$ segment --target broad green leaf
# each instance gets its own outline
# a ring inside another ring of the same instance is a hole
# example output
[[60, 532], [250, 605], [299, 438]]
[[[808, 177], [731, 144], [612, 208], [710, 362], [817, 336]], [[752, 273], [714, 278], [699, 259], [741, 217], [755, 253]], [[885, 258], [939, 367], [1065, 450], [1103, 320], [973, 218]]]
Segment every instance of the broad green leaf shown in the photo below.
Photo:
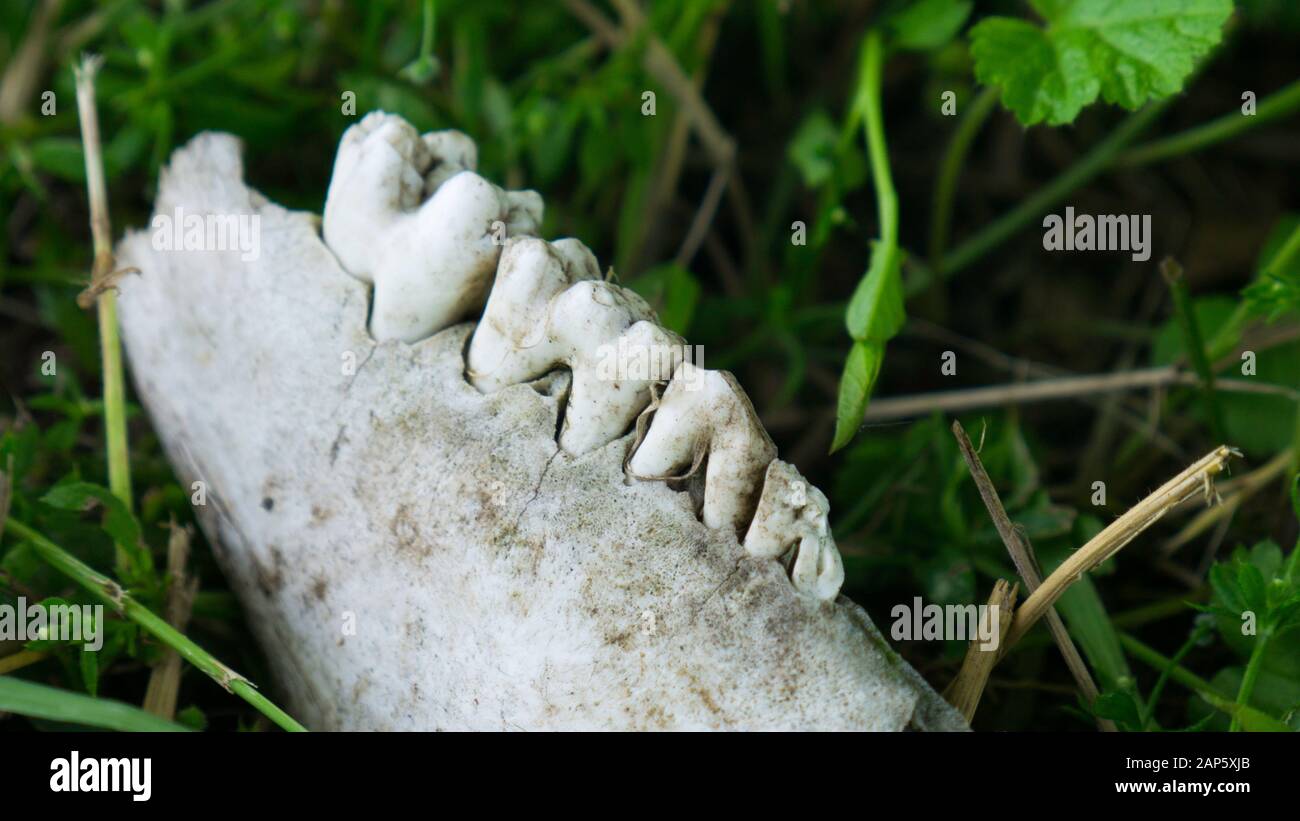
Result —
[[165, 720], [126, 703], [113, 700], [92, 697], [39, 684], [8, 676], [0, 676], [0, 710], [36, 718], [121, 731], [164, 732], [188, 731], [186, 727]]
[[153, 564], [151, 555], [143, 540], [139, 523], [123, 503], [106, 488], [91, 483], [76, 481], [63, 481], [52, 488], [39, 500], [45, 504], [58, 509], [76, 511], [86, 511], [98, 505], [104, 508], [102, 527], [119, 547], [121, 554], [127, 561], [127, 566], [117, 568], [122, 580], [131, 586], [148, 585], [152, 580]]
[[1232, 0], [1032, 0], [1033, 7], [1046, 22], [1044, 27], [1020, 19], [989, 17], [971, 29], [971, 49], [978, 81], [1002, 88], [1002, 102], [1025, 126], [1041, 122], [1057, 125], [1071, 122], [1083, 108], [1100, 98], [1133, 111], [1150, 100], [1165, 98], [1180, 91], [1199, 58], [1220, 42], [1223, 26], [1232, 11]]
[[868, 272], [859, 283], [851, 299], [846, 316], [846, 323], [850, 336], [855, 340], [873, 342], [882, 345], [900, 331], [906, 319], [899, 267], [902, 259], [899, 251], [880, 242], [874, 242]]
[[914, 50], [930, 50], [945, 45], [956, 35], [969, 16], [973, 3], [968, 0], [916, 0], [889, 17], [885, 24], [890, 36], [890, 43], [900, 48]]
[[37, 169], [66, 181], [77, 182], [84, 182], [85, 177], [84, 164], [84, 157], [80, 140], [72, 137], [47, 137], [32, 142], [30, 146], [32, 162]]
[[840, 385], [835, 435], [830, 452], [834, 452], [849, 442], [861, 424], [883, 359], [885, 343], [900, 330], [905, 320], [903, 294], [899, 272], [900, 252], [882, 242], [874, 242], [869, 270], [855, 290], [846, 314], [846, 326], [855, 343], [846, 362]]
[[850, 442], [861, 425], [869, 400], [871, 389], [876, 379], [883, 357], [884, 345], [868, 342], [856, 341], [851, 349], [842, 375], [838, 400], [836, 427], [831, 452], [838, 450]]

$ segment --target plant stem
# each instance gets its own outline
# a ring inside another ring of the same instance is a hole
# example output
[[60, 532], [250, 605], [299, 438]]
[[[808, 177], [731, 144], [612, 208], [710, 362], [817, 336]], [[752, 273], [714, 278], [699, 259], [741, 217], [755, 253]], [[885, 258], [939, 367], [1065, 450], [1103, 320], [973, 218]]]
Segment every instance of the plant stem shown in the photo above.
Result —
[[947, 243], [951, 222], [953, 202], [959, 179], [970, 147], [997, 103], [998, 97], [997, 86], [987, 86], [971, 103], [950, 140], [941, 163], [939, 176], [935, 187], [930, 237], [927, 258], [931, 266], [939, 266]]
[[1072, 192], [1090, 181], [1112, 164], [1119, 152], [1155, 121], [1173, 97], [1150, 104], [1127, 118], [1084, 157], [1020, 204], [950, 252], [936, 268], [927, 275], [915, 277], [907, 283], [907, 295], [912, 296], [928, 287], [932, 275], [947, 279], [1005, 241]]
[[884, 130], [881, 94], [884, 57], [883, 37], [877, 29], [867, 34], [865, 47], [863, 81], [859, 87], [859, 99], [865, 121], [865, 131], [876, 198], [881, 235], [880, 242], [893, 254], [897, 255], [899, 218], [897, 197], [892, 179]]
[[1226, 441], [1226, 429], [1215, 391], [1215, 379], [1191, 301], [1190, 293], [1183, 276], [1183, 268], [1171, 257], [1161, 261], [1160, 270], [1169, 287], [1183, 338], [1185, 351], [1200, 379], [1203, 397], [1214, 439], [1220, 442]]
[[1300, 109], [1300, 79], [1258, 101], [1254, 116], [1247, 116], [1237, 111], [1179, 133], [1132, 148], [1116, 159], [1116, 165], [1135, 166], [1197, 151], [1284, 116]]
[[45, 561], [83, 587], [93, 595], [142, 627], [230, 692], [239, 696], [286, 731], [306, 731], [303, 726], [260, 693], [251, 682], [225, 665], [143, 605], [136, 601], [112, 579], [96, 571], [26, 524], [11, 518], [7, 520], [8, 531], [29, 542]]
[[48, 653], [37, 651], [23, 650], [0, 659], [0, 675], [8, 674], [40, 661], [47, 657]]
[[[130, 511], [133, 505], [126, 423], [125, 392], [116, 307], [116, 292], [109, 286], [99, 292], [97, 309], [100, 338], [107, 458], [110, 489]], [[99, 65], [98, 58], [86, 57], [76, 69], [76, 90], [90, 208], [94, 258], [90, 287], [98, 288], [109, 279], [114, 269], [111, 238], [111, 229], [102, 159], [99, 127], [95, 102], [94, 77]]]
[[1153, 720], [1156, 703], [1172, 673], [1175, 668], [1179, 668], [1182, 661], [1209, 630], [1198, 624], [1185, 642], [1163, 668], [1144, 706], [1142, 713], [1142, 728], [1147, 729], [1154, 729], [1151, 725]]
[[[1248, 707], [1250, 699], [1257, 681], [1268, 644], [1272, 637], [1272, 631], [1271, 626], [1265, 626], [1256, 637], [1236, 698], [1236, 704], [1242, 707]], [[1229, 732], [1237, 732], [1241, 730], [1240, 712], [1232, 717]]]
[[1235, 713], [1231, 708], [1232, 701], [1214, 689], [1211, 683], [1197, 676], [1171, 659], [1166, 657], [1129, 634], [1121, 632], [1117, 634], [1122, 645], [1130, 655], [1155, 669], [1167, 674], [1169, 678], [1195, 693], [1213, 707], [1231, 716]]
[[427, 0], [423, 3], [422, 22], [422, 32], [420, 54], [420, 60], [428, 60], [432, 57], [434, 44], [435, 10], [434, 0]]

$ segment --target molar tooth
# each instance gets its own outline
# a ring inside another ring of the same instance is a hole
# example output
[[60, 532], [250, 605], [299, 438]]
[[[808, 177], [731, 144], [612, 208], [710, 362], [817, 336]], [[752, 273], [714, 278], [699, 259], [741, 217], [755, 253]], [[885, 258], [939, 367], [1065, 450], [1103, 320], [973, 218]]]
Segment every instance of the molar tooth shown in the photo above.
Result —
[[773, 558], [786, 554], [795, 545], [797, 551], [790, 578], [797, 589], [820, 600], [832, 600], [837, 596], [844, 577], [843, 564], [828, 525], [829, 503], [822, 492], [809, 484], [793, 466], [780, 460], [773, 460], [767, 468], [763, 491], [757, 509], [743, 541], [744, 548], [751, 556]]
[[535, 192], [506, 192], [473, 173], [478, 154], [470, 138], [458, 132], [444, 131], [421, 136], [400, 117], [374, 112], [346, 131], [335, 164], [323, 219], [323, 237], [348, 273], [375, 285], [370, 330], [377, 340], [417, 341], [462, 319], [482, 304], [501, 249], [500, 222], [509, 236], [535, 233], [542, 219], [542, 200]]
[[755, 507], [764, 470], [777, 453], [746, 395], [729, 372], [703, 369], [685, 361], [677, 367], [673, 378], [656, 409], [648, 430], [626, 466], [635, 479], [661, 479], [688, 466], [695, 466], [707, 452], [703, 514], [704, 524], [710, 528], [739, 530]]
[[422, 142], [427, 152], [431, 166], [424, 176], [424, 193], [426, 197], [430, 195], [444, 182], [459, 171], [477, 171], [477, 147], [471, 138], [462, 132], [453, 129], [427, 133], [422, 136]]
[[549, 243], [534, 239], [513, 240], [503, 252], [496, 280], [483, 315], [468, 349], [467, 368], [471, 383], [486, 393], [540, 376], [557, 365], [567, 365], [572, 373], [572, 386], [559, 439], [563, 450], [580, 455], [620, 437], [650, 400], [650, 384], [665, 380], [682, 358], [682, 340], [652, 321], [653, 313], [638, 295], [597, 278], [599, 269], [594, 256], [580, 241], [569, 239]]
[[[554, 352], [543, 344], [548, 342], [550, 301], [573, 283], [571, 269], [564, 264], [565, 252], [558, 244], [534, 238], [509, 240], [501, 255], [496, 278], [481, 319], [471, 341], [467, 357], [467, 364], [471, 382], [482, 392], [492, 392], [539, 375], [554, 363]], [[582, 244], [575, 240], [561, 240], [565, 242]]]
[[[573, 389], [567, 404], [560, 439], [561, 446], [570, 453], [583, 453], [602, 446], [622, 436], [651, 400], [650, 387], [672, 373], [683, 359], [684, 344], [681, 338], [650, 320], [638, 320], [610, 340], [592, 350], [589, 344], [577, 343], [570, 360], [573, 373]], [[623, 290], [604, 282], [584, 282], [569, 291], [590, 285], [594, 294], [618, 294]], [[633, 304], [624, 303], [604, 311], [609, 317], [632, 317], [640, 314]]]

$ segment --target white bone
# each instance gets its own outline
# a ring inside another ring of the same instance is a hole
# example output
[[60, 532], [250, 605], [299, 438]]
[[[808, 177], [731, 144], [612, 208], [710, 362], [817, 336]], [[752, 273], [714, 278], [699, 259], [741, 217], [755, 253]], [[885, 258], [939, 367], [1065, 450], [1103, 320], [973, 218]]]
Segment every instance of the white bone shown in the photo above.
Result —
[[594, 277], [598, 271], [594, 256], [579, 241], [568, 239], [553, 243], [527, 238], [512, 240], [502, 255], [498, 274], [482, 318], [469, 347], [467, 365], [472, 383], [489, 393], [542, 375], [560, 364], [572, 371], [572, 384], [559, 441], [568, 453], [581, 454], [605, 445], [624, 434], [650, 399], [650, 384], [667, 379], [682, 358], [683, 340], [653, 322], [653, 312], [637, 294]]
[[775, 459], [767, 468], [763, 491], [756, 512], [743, 541], [746, 551], [756, 557], [780, 558], [793, 548], [797, 551], [790, 577], [796, 588], [818, 599], [829, 601], [837, 596], [844, 579], [843, 565], [828, 524], [829, 504], [823, 493], [809, 484], [791, 464]]
[[[374, 238], [358, 220], [331, 254], [310, 216], [273, 205], [244, 185], [236, 140], [206, 133], [176, 152], [161, 179], [157, 213], [256, 214], [262, 230], [261, 256], [155, 249], [147, 231], [130, 234], [118, 248], [119, 263], [142, 271], [121, 281], [120, 317], [137, 391], [183, 485], [204, 480], [209, 503], [195, 510], [262, 646], [291, 712], [313, 729], [904, 729], [962, 729], [964, 721], [887, 644], [864, 611], [846, 598], [818, 603], [794, 588], [777, 561], [754, 561], [729, 527], [709, 530], [665, 483], [625, 483], [622, 449], [603, 447], [576, 458], [557, 448], [555, 431], [562, 404], [555, 394], [521, 385], [484, 394], [465, 383], [467, 326], [450, 328], [415, 346], [376, 344], [366, 332], [367, 290], [338, 263]], [[649, 435], [661, 446], [639, 449], [642, 472], [668, 471], [670, 449], [685, 457], [706, 443], [712, 472], [731, 462], [745, 468], [713, 477], [705, 514], [715, 527], [743, 521], [734, 503], [755, 490], [773, 454], [746, 398], [726, 375], [700, 370], [699, 395], [684, 394], [691, 366], [683, 363], [662, 400]], [[575, 242], [550, 245], [569, 265], [566, 285], [593, 278], [594, 264]], [[795, 529], [808, 530], [786, 487], [759, 517], [769, 531], [797, 509]], [[802, 549], [793, 573], [798, 586], [810, 561], [827, 578], [826, 557], [805, 558]], [[394, 176], [389, 192], [396, 201], [403, 190]], [[768, 543], [792, 544], [779, 532]]]
[[323, 237], [349, 273], [375, 286], [370, 328], [375, 340], [415, 342], [460, 320], [483, 303], [505, 236], [535, 234], [542, 217], [542, 201], [534, 191], [506, 192], [469, 170], [476, 164], [476, 151], [466, 135], [442, 131], [422, 137], [400, 117], [376, 112], [347, 130], [340, 144], [323, 216]]
[[762, 426], [747, 396], [729, 372], [702, 369], [690, 362], [681, 363], [657, 407], [645, 437], [629, 461], [628, 468], [636, 478], [662, 478], [693, 465], [707, 454], [702, 520], [708, 527], [738, 531], [753, 513], [759, 497], [759, 487], [768, 464], [775, 458], [776, 449]]

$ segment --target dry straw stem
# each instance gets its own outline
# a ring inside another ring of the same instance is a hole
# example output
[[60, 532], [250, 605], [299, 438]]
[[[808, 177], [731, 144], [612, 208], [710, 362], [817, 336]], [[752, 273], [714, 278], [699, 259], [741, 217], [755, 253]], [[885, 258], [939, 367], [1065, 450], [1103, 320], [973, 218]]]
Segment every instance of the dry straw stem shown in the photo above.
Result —
[[1225, 518], [1235, 513], [1242, 503], [1283, 474], [1290, 463], [1292, 454], [1288, 450], [1281, 452], [1264, 465], [1234, 481], [1237, 487], [1225, 496], [1222, 504], [1202, 511], [1177, 534], [1162, 546], [1163, 555], [1170, 556], [1183, 546], [1195, 539]]
[[1008, 616], [1013, 613], [1018, 586], [1000, 578], [995, 584], [986, 609], [981, 616], [981, 635], [990, 628], [990, 619], [997, 618], [998, 641], [987, 649], [983, 648], [980, 638], [974, 637], [970, 642], [960, 670], [943, 695], [965, 718], [968, 723], [972, 720], [992, 670], [999, 658], [999, 652], [1012, 621]]
[[94, 258], [90, 285], [78, 298], [78, 304], [87, 308], [90, 300], [97, 300], [103, 379], [103, 395], [109, 480], [110, 489], [129, 509], [133, 507], [127, 438], [124, 378], [117, 321], [116, 296], [111, 284], [121, 272], [115, 272], [107, 197], [95, 96], [94, 77], [102, 61], [97, 56], [85, 56], [75, 70], [76, 90], [90, 208]]
[[[864, 417], [864, 422], [879, 422], [928, 415], [936, 411], [949, 414], [960, 413], [982, 408], [1086, 397], [1123, 391], [1159, 388], [1177, 385], [1201, 385], [1201, 379], [1197, 375], [1175, 366], [1164, 366], [1153, 368], [1107, 374], [1069, 376], [978, 388], [876, 399], [869, 406]], [[1283, 385], [1261, 384], [1243, 380], [1218, 380], [1215, 387], [1221, 391], [1278, 395], [1294, 399], [1300, 398], [1296, 391]]]
[[1199, 493], [1204, 494], [1208, 504], [1214, 501], [1212, 479], [1223, 471], [1231, 457], [1241, 455], [1239, 451], [1226, 445], [1221, 445], [1174, 477], [1118, 518], [1072, 555], [1033, 593], [1028, 597], [1016, 613], [1009, 635], [1003, 646], [1003, 652], [1017, 641], [1048, 611], [1059, 596], [1078, 578], [1115, 554], [1174, 507]]
[[[186, 567], [190, 553], [191, 528], [178, 526], [173, 519], [170, 525], [170, 535], [168, 547], [168, 574], [169, 578], [165, 614], [167, 622], [179, 632], [183, 633], [188, 625], [195, 596], [198, 590], [198, 579], [187, 576]], [[169, 720], [174, 720], [182, 667], [181, 657], [174, 648], [167, 647], [161, 660], [156, 664], [151, 672], [143, 704], [145, 711]]]
[[[960, 421], [953, 421], [952, 429], [982, 499], [1027, 589], [1031, 594], [1041, 586], [1042, 580], [1032, 545], [1012, 523], [999, 496]], [[1049, 629], [1081, 694], [1090, 706], [1097, 698], [1099, 691], [1058, 613], [1052, 608], [1047, 614]], [[1118, 729], [1110, 719], [1098, 719], [1098, 727], [1104, 731], [1113, 732]]]

